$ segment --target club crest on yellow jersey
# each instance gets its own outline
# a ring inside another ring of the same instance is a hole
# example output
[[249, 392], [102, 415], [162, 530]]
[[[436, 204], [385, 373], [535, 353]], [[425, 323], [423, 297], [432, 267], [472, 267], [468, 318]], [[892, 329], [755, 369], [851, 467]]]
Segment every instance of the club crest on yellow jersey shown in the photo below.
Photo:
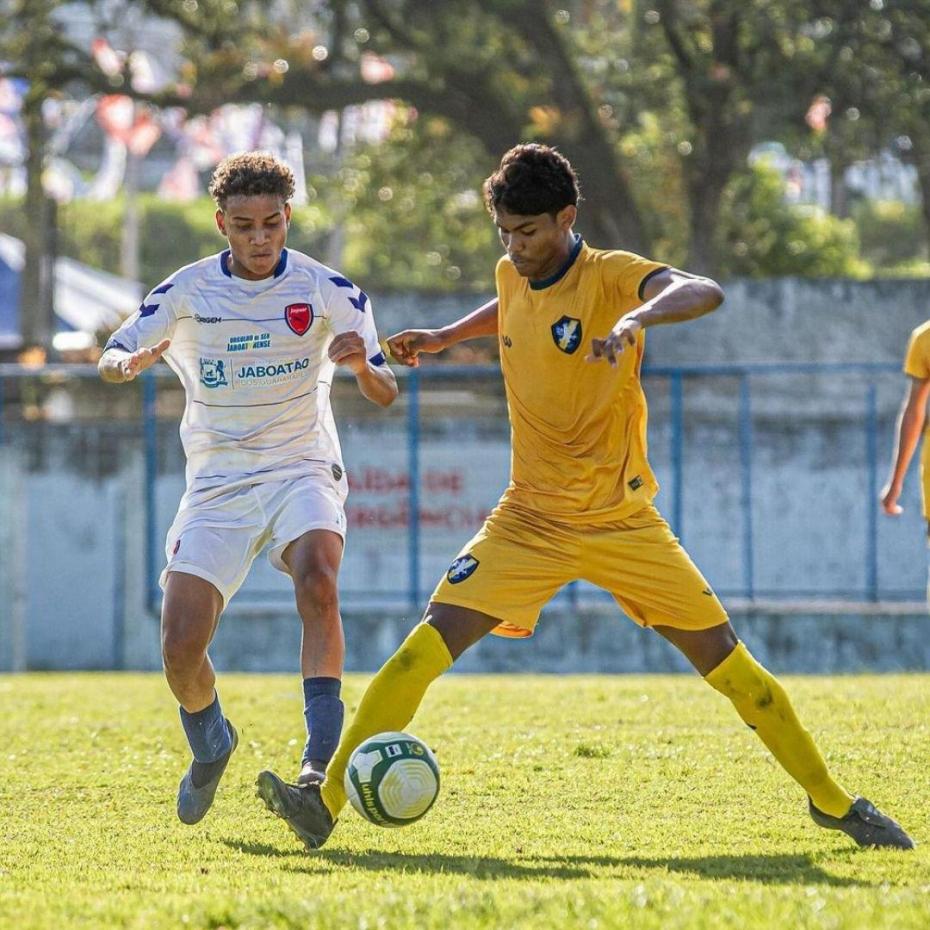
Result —
[[554, 342], [559, 349], [567, 354], [575, 353], [581, 343], [582, 335], [582, 325], [580, 320], [563, 315], [557, 322], [552, 325], [551, 330]]

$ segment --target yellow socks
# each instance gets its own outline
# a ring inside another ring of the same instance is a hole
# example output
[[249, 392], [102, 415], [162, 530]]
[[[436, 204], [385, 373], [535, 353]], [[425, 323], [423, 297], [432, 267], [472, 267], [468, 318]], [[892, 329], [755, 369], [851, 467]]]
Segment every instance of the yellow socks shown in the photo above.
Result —
[[830, 777], [824, 760], [809, 734], [799, 721], [785, 691], [776, 679], [752, 657], [741, 641], [730, 655], [705, 677], [708, 684], [731, 700], [741, 718], [754, 730], [779, 763], [805, 790], [817, 808], [830, 816], [843, 817], [849, 810], [854, 798]]
[[321, 789], [322, 798], [334, 821], [347, 801], [343, 784], [344, 772], [352, 751], [367, 738], [384, 731], [402, 731], [413, 717], [429, 685], [452, 665], [453, 661], [444, 640], [434, 627], [424, 623], [416, 627], [371, 681], [349, 728], [344, 732], [334, 755], [327, 768], [326, 777]]

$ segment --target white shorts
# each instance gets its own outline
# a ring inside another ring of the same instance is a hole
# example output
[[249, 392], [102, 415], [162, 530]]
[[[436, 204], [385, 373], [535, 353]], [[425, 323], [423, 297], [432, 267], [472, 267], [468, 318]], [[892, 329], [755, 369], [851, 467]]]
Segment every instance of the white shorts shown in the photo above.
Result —
[[269, 544], [268, 558], [273, 566], [286, 574], [291, 574], [281, 557], [287, 546], [306, 532], [317, 529], [333, 531], [345, 540], [346, 520], [344, 508], [348, 485], [344, 472], [337, 480], [331, 466], [322, 465], [303, 476], [185, 494], [166, 538], [167, 564], [158, 582], [164, 590], [169, 572], [178, 571], [197, 576], [213, 584], [222, 595], [225, 607], [244, 581], [256, 556]]

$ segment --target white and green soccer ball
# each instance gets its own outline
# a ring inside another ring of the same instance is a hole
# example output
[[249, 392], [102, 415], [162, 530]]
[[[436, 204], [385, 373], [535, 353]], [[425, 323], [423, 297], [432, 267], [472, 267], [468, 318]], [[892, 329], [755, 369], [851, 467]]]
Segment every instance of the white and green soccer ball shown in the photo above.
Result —
[[429, 810], [438, 795], [440, 780], [438, 763], [430, 749], [416, 737], [403, 732], [383, 732], [364, 741], [353, 751], [344, 775], [344, 786], [351, 804], [360, 815], [372, 823], [386, 827], [400, 827], [416, 821]]

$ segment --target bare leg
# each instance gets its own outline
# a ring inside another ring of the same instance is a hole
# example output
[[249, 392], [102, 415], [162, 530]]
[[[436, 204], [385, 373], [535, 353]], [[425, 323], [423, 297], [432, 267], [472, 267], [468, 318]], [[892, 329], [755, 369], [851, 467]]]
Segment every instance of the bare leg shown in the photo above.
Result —
[[304, 678], [323, 676], [339, 679], [342, 675], [345, 651], [344, 634], [339, 610], [338, 587], [338, 576], [343, 550], [343, 539], [336, 533], [326, 530], [312, 530], [302, 535], [285, 549], [282, 558], [294, 581], [296, 602], [302, 622], [301, 669]]
[[678, 629], [666, 626], [655, 626], [654, 630], [679, 649], [692, 664], [701, 676], [705, 676], [726, 659], [737, 645], [738, 639], [730, 623], [726, 622], [717, 626], [698, 631]]
[[163, 604], [161, 633], [164, 670], [169, 687], [181, 706], [192, 714], [209, 706], [214, 701], [215, 673], [207, 651], [215, 631], [223, 605], [222, 595], [211, 583], [199, 577], [178, 571], [168, 573]]

